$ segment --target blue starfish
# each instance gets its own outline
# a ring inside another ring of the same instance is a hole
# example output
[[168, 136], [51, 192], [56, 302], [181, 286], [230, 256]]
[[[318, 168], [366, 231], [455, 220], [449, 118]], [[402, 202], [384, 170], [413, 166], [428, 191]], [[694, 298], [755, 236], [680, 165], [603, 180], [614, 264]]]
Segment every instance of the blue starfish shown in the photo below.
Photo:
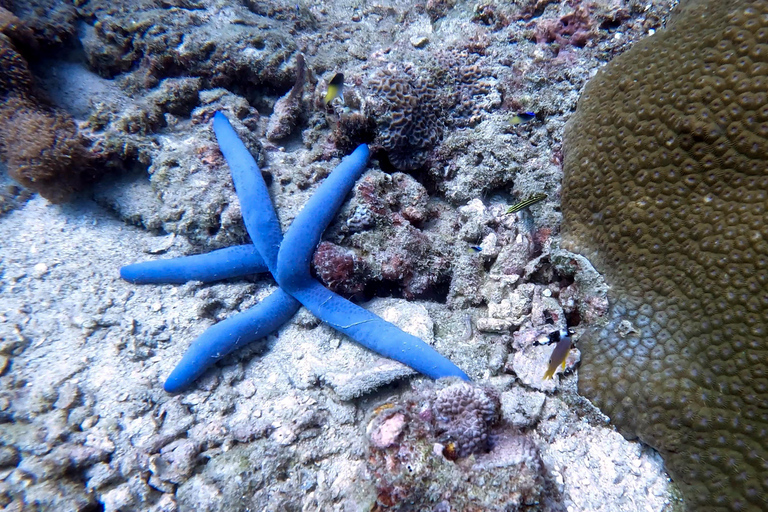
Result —
[[469, 380], [465, 373], [423, 341], [330, 291], [312, 277], [309, 270], [311, 258], [323, 232], [366, 167], [369, 156], [368, 147], [363, 144], [341, 162], [321, 185], [290, 226], [284, 240], [267, 188], [257, 164], [224, 115], [216, 111], [213, 126], [220, 148], [230, 168], [245, 225], [253, 243], [217, 250], [207, 254], [134, 264], [120, 268], [121, 278], [133, 283], [181, 283], [192, 280], [208, 282], [268, 271], [272, 273], [279, 286], [269, 297], [247, 311], [236, 314], [214, 325], [195, 340], [166, 381], [164, 387], [167, 392], [178, 392], [188, 387], [211, 366], [226, 355], [275, 331], [290, 319], [302, 304], [321, 320], [373, 351], [403, 363], [432, 378], [454, 376]]

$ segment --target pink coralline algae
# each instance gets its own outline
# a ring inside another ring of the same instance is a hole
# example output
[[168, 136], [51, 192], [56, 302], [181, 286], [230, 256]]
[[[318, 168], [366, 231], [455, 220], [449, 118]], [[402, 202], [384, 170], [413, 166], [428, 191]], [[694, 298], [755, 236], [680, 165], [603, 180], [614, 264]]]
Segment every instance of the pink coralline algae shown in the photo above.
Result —
[[579, 47], [585, 46], [590, 39], [595, 36], [595, 23], [591, 16], [588, 8], [584, 6], [579, 6], [575, 11], [558, 19], [547, 19], [536, 23], [535, 36], [536, 43], [551, 43], [568, 44]]
[[386, 174], [382, 172], [370, 172], [356, 185], [354, 197], [344, 218], [326, 232], [326, 240], [344, 248], [331, 251], [329, 246], [320, 246], [314, 262], [317, 275], [331, 288], [346, 293], [381, 290], [410, 299], [439, 296], [447, 286], [450, 277], [453, 246], [440, 229], [433, 226], [429, 230], [423, 226], [441, 213], [430, 206], [426, 189], [412, 177], [403, 173]]

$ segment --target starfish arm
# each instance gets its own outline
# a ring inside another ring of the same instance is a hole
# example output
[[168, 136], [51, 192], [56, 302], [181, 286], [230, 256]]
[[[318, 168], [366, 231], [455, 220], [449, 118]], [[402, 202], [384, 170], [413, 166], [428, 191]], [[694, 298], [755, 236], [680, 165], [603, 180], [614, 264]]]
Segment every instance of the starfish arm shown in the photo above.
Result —
[[165, 382], [164, 389], [168, 392], [173, 393], [182, 391], [188, 387], [210, 367], [226, 355], [276, 331], [295, 314], [300, 306], [298, 301], [278, 288], [264, 300], [246, 311], [232, 316], [212, 326], [194, 340], [185, 354]]
[[325, 288], [320, 282], [310, 278], [300, 290], [292, 290], [293, 295], [316, 316], [332, 327], [348, 336], [365, 347], [381, 355], [400, 362], [431, 378], [454, 377], [470, 380], [464, 372], [422, 340], [405, 332], [393, 324], [358, 306]]
[[244, 223], [253, 243], [269, 269], [274, 273], [278, 253], [282, 238], [282, 234], [278, 220], [265, 183], [257, 163], [223, 113], [215, 112], [213, 120], [213, 127], [221, 151], [229, 165], [236, 192], [239, 199]]
[[292, 223], [288, 231], [290, 238], [285, 240], [278, 255], [278, 269], [273, 274], [283, 288], [283, 281], [292, 289], [301, 287], [309, 275], [309, 267], [313, 254], [323, 232], [334, 217], [343, 202], [366, 167], [369, 156], [368, 145], [362, 144], [351, 154], [344, 158], [325, 180], [305, 205], [302, 210]]
[[164, 283], [175, 284], [190, 281], [210, 282], [257, 273], [267, 272], [267, 268], [260, 254], [252, 244], [248, 244], [220, 249], [209, 253], [168, 259], [142, 262], [121, 267], [120, 274], [122, 279], [135, 284], [159, 284]]
[[465, 373], [423, 341], [375, 315], [328, 290], [310, 276], [309, 266], [311, 258], [323, 232], [365, 168], [369, 155], [367, 145], [361, 145], [352, 154], [345, 158], [320, 186], [290, 226], [280, 248], [276, 270], [273, 274], [281, 288], [293, 296], [319, 318], [364, 346], [380, 354], [403, 363], [432, 378], [456, 376], [469, 381]]

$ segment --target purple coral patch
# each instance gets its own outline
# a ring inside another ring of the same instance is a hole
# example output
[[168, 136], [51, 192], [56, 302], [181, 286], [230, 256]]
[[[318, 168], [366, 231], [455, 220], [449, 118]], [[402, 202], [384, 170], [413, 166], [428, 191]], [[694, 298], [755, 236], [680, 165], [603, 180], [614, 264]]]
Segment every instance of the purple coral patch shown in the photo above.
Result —
[[314, 253], [313, 260], [313, 266], [317, 276], [328, 288], [340, 294], [351, 295], [362, 292], [367, 282], [368, 268], [364, 261], [357, 257], [356, 253], [352, 250], [344, 248], [329, 242], [321, 242]]

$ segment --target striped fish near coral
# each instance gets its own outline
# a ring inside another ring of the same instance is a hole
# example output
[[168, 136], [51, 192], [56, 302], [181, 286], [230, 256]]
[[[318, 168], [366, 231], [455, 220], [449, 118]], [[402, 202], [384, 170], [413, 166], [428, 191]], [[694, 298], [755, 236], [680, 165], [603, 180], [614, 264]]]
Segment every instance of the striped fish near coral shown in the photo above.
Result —
[[507, 209], [506, 214], [516, 213], [532, 205], [542, 201], [547, 198], [547, 194], [541, 193], [537, 193], [529, 198], [514, 204]]

